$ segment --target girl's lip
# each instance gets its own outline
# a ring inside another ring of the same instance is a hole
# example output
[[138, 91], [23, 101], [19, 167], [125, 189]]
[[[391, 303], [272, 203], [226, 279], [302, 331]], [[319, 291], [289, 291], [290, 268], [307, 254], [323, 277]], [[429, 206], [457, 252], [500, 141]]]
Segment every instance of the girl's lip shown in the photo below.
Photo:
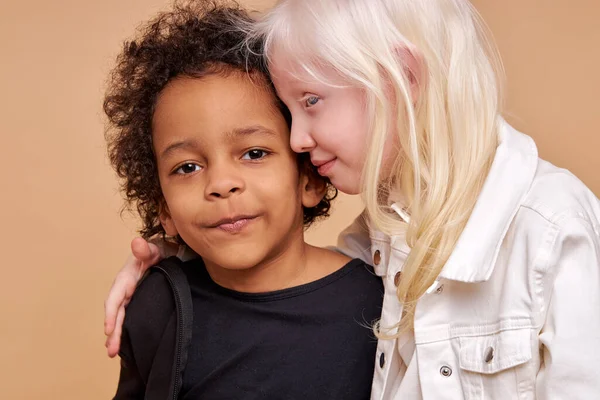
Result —
[[335, 158], [331, 160], [321, 164], [322, 165], [318, 165], [318, 172], [321, 176], [325, 176], [332, 168], [334, 165], [336, 160]]

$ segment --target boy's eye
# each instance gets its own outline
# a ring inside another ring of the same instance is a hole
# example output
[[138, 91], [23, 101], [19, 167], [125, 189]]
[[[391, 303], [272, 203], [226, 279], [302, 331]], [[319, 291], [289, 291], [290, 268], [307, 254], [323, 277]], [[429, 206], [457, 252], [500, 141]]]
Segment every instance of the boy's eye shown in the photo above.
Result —
[[264, 158], [267, 154], [267, 152], [263, 150], [258, 149], [254, 149], [245, 153], [242, 157], [242, 159], [249, 160], [256, 160]]
[[192, 163], [186, 163], [182, 165], [174, 172], [177, 174], [189, 174], [197, 171], [201, 168], [199, 165]]
[[309, 96], [305, 101], [305, 106], [307, 107], [311, 107], [317, 104], [320, 99], [318, 96]]

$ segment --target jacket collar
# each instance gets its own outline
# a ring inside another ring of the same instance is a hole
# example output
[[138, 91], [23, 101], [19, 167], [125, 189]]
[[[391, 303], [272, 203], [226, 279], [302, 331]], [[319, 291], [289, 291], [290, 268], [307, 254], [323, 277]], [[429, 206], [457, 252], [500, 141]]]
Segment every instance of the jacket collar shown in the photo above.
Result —
[[517, 131], [504, 121], [501, 121], [500, 141], [490, 170], [472, 213], [453, 251], [441, 273], [439, 278], [465, 282], [478, 282], [487, 281], [493, 272], [502, 242], [517, 212], [532, 184], [538, 164], [538, 152], [533, 139]]

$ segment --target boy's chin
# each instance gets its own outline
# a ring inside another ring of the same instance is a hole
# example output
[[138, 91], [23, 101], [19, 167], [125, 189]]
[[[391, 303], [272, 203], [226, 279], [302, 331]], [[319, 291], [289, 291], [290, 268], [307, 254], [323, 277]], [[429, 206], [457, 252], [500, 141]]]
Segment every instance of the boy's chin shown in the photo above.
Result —
[[202, 257], [205, 263], [217, 268], [232, 271], [247, 271], [251, 269], [267, 262], [267, 251], [259, 251], [256, 247], [253, 249], [240, 249], [236, 251], [223, 251], [223, 254]]

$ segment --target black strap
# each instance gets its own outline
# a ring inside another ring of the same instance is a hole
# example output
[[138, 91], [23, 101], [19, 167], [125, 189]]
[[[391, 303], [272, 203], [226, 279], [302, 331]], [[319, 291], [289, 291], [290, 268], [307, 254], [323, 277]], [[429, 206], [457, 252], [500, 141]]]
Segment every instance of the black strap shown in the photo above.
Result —
[[177, 399], [180, 390], [182, 385], [182, 378], [188, 357], [188, 351], [192, 336], [193, 324], [193, 307], [190, 287], [185, 273], [181, 267], [181, 260], [175, 257], [171, 257], [161, 261], [157, 266], [153, 267], [163, 273], [169, 282], [173, 291], [176, 306], [177, 316], [177, 328], [175, 358], [173, 365], [172, 381], [171, 384], [173, 399]]

